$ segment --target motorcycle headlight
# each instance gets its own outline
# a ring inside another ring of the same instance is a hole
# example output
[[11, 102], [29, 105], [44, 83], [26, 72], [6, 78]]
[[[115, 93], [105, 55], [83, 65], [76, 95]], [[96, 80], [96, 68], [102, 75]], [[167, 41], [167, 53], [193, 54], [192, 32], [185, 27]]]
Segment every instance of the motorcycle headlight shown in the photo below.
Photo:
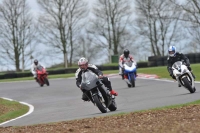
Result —
[[176, 74], [177, 77], [178, 75], [178, 77], [182, 75], [180, 74]]

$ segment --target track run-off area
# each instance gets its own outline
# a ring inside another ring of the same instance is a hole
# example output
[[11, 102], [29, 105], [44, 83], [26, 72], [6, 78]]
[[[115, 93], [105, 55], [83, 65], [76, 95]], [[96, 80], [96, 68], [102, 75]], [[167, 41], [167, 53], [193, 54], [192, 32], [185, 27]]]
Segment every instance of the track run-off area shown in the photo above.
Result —
[[114, 74], [107, 75], [110, 79], [113, 89], [117, 91], [118, 95], [116, 98], [117, 110], [113, 112], [101, 113], [97, 107], [92, 104], [92, 102], [85, 102], [81, 100], [82, 93], [78, 87], [77, 89], [75, 78], [57, 79], [49, 79], [50, 86], [41, 87], [34, 81], [6, 82], [0, 83], [0, 98], [8, 98], [9, 100], [13, 100], [18, 101], [29, 106], [30, 109], [28, 113], [15, 119], [2, 123], [0, 123], [0, 126], [6, 127], [7, 126], [21, 126], [54, 122], [64, 121], [77, 119], [103, 116], [122, 113], [126, 112], [130, 112], [149, 109], [166, 106], [191, 102], [200, 99], [200, 82], [195, 81], [196, 92], [192, 94], [189, 91], [182, 87], [178, 87], [178, 83], [172, 80], [162, 79], [158, 79], [158, 76], [155, 75], [139, 74], [136, 80], [136, 87], [132, 88], [128, 88], [126, 83], [122, 80], [120, 75]]

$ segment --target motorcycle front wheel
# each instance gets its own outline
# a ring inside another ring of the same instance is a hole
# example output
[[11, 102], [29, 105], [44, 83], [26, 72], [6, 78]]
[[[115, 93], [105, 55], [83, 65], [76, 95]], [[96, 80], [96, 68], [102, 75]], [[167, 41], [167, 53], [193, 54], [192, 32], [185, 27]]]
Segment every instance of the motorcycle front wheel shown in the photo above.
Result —
[[190, 82], [187, 77], [184, 77], [182, 80], [184, 84], [184, 86], [191, 92], [189, 93], [194, 93], [195, 92], [195, 88], [192, 88], [192, 86]]
[[93, 97], [94, 101], [96, 104], [96, 105], [102, 113], [106, 113], [107, 112], [107, 108], [103, 102], [100, 101], [102, 101], [100, 97], [98, 95], [94, 95]]
[[135, 83], [134, 74], [132, 74], [130, 75], [132, 87], [135, 87]]

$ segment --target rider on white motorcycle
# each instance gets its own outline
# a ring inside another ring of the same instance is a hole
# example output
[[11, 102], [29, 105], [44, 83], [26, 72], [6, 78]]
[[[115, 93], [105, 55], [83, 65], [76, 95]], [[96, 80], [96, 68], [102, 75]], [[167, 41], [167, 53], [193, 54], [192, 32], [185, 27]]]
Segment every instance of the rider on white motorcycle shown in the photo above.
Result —
[[37, 59], [35, 59], [33, 64], [31, 66], [31, 71], [35, 80], [37, 81], [35, 82], [38, 82], [37, 75], [37, 71], [36, 73], [37, 67], [41, 66], [45, 68], [45, 67], [40, 64], [39, 64]]
[[[127, 62], [134, 62], [135, 66], [137, 67], [136, 61], [134, 61], [133, 56], [128, 53], [130, 53], [128, 49], [125, 49], [123, 54], [121, 56], [120, 54], [119, 61], [119, 75], [123, 76], [122, 77], [123, 80], [124, 78], [124, 69], [123, 64]], [[137, 76], [137, 72], [135, 72], [136, 77]]]
[[[173, 76], [172, 66], [175, 62], [180, 61], [184, 61], [184, 62], [188, 69], [191, 73], [194, 79], [195, 79], [195, 77], [193, 73], [192, 72], [192, 68], [191, 70], [189, 59], [183, 54], [176, 51], [176, 47], [174, 46], [170, 46], [168, 50], [169, 58], [168, 56], [167, 62], [168, 60], [168, 64], [167, 68], [170, 75], [173, 79], [176, 79], [174, 75]], [[179, 86], [180, 88], [180, 85]]]
[[[88, 70], [92, 71], [94, 73], [100, 78], [102, 79], [102, 83], [109, 89], [110, 93], [111, 94], [116, 96], [119, 94], [113, 90], [111, 84], [111, 83], [107, 77], [103, 76], [103, 74], [96, 66], [92, 64], [88, 64], [88, 60], [85, 58], [83, 57], [79, 59], [78, 64], [79, 68], [77, 70], [75, 74], [76, 79], [76, 83], [77, 87], [79, 87], [81, 90], [80, 86], [81, 86], [82, 77], [82, 73], [83, 73]], [[83, 93], [82, 98], [82, 100], [87, 101], [89, 100]]]

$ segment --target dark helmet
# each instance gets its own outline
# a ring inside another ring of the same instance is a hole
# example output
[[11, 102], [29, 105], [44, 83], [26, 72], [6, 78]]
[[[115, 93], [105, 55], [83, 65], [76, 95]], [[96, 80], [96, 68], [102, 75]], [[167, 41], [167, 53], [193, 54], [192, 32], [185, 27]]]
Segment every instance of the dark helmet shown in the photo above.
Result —
[[36, 58], [34, 61], [35, 66], [36, 65], [38, 65], [38, 60]]
[[129, 55], [129, 51], [130, 50], [126, 49], [124, 51], [124, 56], [127, 58]]

